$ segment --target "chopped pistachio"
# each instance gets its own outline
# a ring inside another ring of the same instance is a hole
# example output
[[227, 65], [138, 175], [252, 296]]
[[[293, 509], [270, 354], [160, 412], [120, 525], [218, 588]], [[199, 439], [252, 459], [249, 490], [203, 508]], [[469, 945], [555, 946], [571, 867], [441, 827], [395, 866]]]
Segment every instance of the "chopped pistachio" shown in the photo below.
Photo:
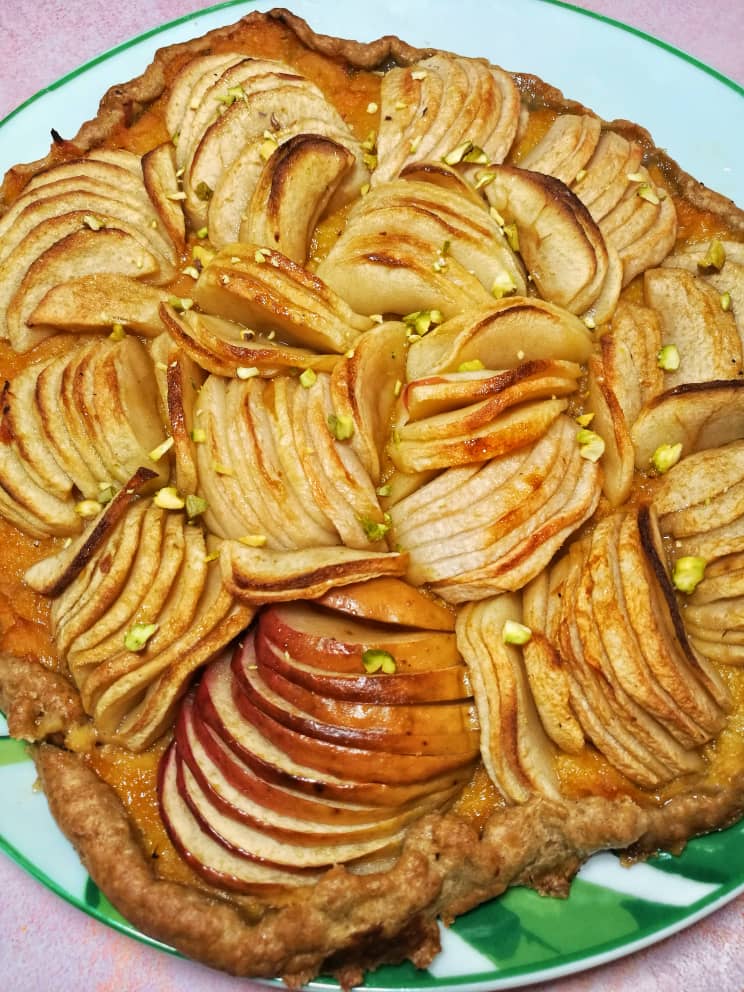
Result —
[[212, 467], [215, 473], [219, 475], [230, 476], [234, 476], [234, 471], [232, 467], [228, 466], [223, 463], [216, 461], [212, 462]]
[[175, 131], [171, 137], [171, 141], [174, 147], [177, 147], [180, 135], [180, 133], [181, 132]]
[[177, 192], [170, 193], [166, 195], [166, 198], [171, 201], [182, 201], [186, 199], [186, 193], [182, 191], [175, 191]]
[[440, 255], [433, 263], [432, 266], [433, 271], [438, 273], [443, 271], [447, 269], [448, 264], [446, 259]]
[[146, 646], [147, 642], [157, 630], [157, 625], [153, 623], [148, 624], [142, 623], [135, 623], [126, 633], [124, 637], [124, 645], [126, 650], [132, 652], [137, 652], [142, 650]]
[[488, 164], [488, 157], [485, 151], [481, 148], [479, 146], [473, 145], [472, 149], [463, 156], [463, 161], [467, 163], [478, 164]]
[[193, 428], [190, 433], [191, 440], [195, 443], [205, 443], [207, 439], [207, 434], [205, 428]]
[[645, 182], [640, 184], [636, 192], [638, 197], [654, 205], [658, 205], [660, 202], [659, 196], [653, 186], [649, 183], [645, 183]]
[[224, 285], [228, 285], [230, 282], [230, 276], [224, 272], [219, 275], [219, 280], [220, 284]]
[[186, 297], [178, 297], [174, 295], [170, 295], [168, 301], [168, 303], [175, 309], [179, 311], [185, 311], [190, 309], [193, 307], [194, 303], [193, 299]]
[[597, 462], [604, 452], [605, 448], [605, 443], [600, 435], [586, 428], [581, 428], [577, 433], [577, 438], [580, 450], [580, 456], [586, 460], [593, 462]]
[[114, 487], [110, 484], [103, 484], [99, 487], [99, 491], [97, 499], [99, 504], [104, 505], [108, 504], [113, 498], [115, 494]]
[[361, 147], [363, 151], [374, 152], [376, 148], [377, 138], [377, 134], [374, 130], [370, 132], [365, 140], [361, 142]]
[[446, 164], [451, 166], [458, 164], [465, 159], [465, 156], [473, 151], [475, 147], [471, 140], [466, 140], [455, 147], [442, 157], [442, 161]]
[[395, 111], [399, 111], [407, 109], [407, 104], [403, 101], [397, 101], [394, 107]]
[[645, 173], [639, 172], [635, 172], [626, 174], [626, 178], [631, 182], [641, 183], [645, 181], [646, 177]]
[[163, 372], [167, 372], [168, 367], [166, 363], [159, 361], [155, 363], [156, 370]]
[[422, 139], [422, 135], [418, 135], [411, 140], [409, 147], [409, 154], [415, 154], [420, 144]]
[[259, 154], [264, 161], [268, 161], [272, 156], [278, 147], [278, 143], [275, 137], [271, 136], [265, 137], [259, 148]]
[[378, 159], [376, 154], [369, 152], [364, 152], [362, 156], [364, 164], [370, 172], [374, 170], [377, 166]]
[[395, 674], [397, 667], [394, 656], [390, 652], [380, 649], [366, 649], [362, 655], [362, 663], [365, 671], [369, 674], [373, 674], [379, 672], [386, 674]]
[[579, 426], [584, 427], [588, 427], [590, 423], [591, 423], [595, 416], [594, 412], [590, 412], [576, 417], [576, 422]]
[[195, 245], [192, 249], [192, 257], [203, 266], [207, 265], [212, 261], [216, 254], [213, 250], [200, 245]]
[[254, 259], [257, 264], [264, 264], [271, 254], [270, 249], [264, 248], [258, 248], [254, 254]]
[[182, 273], [194, 279], [198, 279], [200, 274], [198, 269], [194, 266], [189, 265], [182, 268]]
[[353, 418], [349, 415], [332, 413], [328, 415], [327, 422], [329, 431], [336, 440], [341, 441], [350, 439], [354, 433], [354, 423]]
[[181, 509], [185, 506], [185, 501], [178, 493], [175, 487], [164, 487], [157, 491], [153, 499], [154, 504], [161, 508], [175, 510]]
[[507, 619], [504, 624], [502, 630], [502, 640], [504, 644], [519, 645], [523, 645], [529, 642], [532, 636], [532, 630], [527, 626], [515, 620]]
[[217, 560], [220, 556], [220, 551], [214, 551], [207, 554], [204, 559], [206, 563], [210, 563]]
[[725, 248], [719, 239], [713, 238], [708, 246], [706, 254], [702, 260], [698, 262], [698, 267], [702, 272], [719, 271], [724, 267], [726, 259]]
[[516, 224], [512, 223], [504, 226], [504, 232], [508, 243], [513, 252], [517, 253], [520, 249], [518, 230]]
[[721, 295], [720, 300], [720, 305], [722, 310], [726, 312], [730, 310], [732, 305], [732, 301], [731, 294], [727, 291]]
[[415, 80], [420, 81], [426, 78], [428, 74], [426, 70], [416, 70], [411, 73], [411, 78]]
[[662, 346], [657, 355], [657, 366], [665, 371], [676, 371], [680, 365], [680, 355], [676, 344], [667, 344]]
[[387, 483], [380, 486], [376, 488], [376, 494], [381, 497], [386, 497], [390, 495], [392, 489], [391, 484]]
[[310, 368], [306, 368], [299, 377], [300, 384], [305, 388], [310, 388], [317, 381], [317, 375], [314, 369]]
[[483, 370], [485, 367], [482, 361], [478, 359], [474, 359], [469, 361], [461, 362], [457, 369], [457, 372], [467, 372]]
[[396, 398], [400, 396], [402, 389], [403, 384], [401, 380], [397, 379], [394, 385], [393, 393]]
[[355, 348], [354, 350], [353, 348], [348, 350], [344, 353], [344, 357], [348, 359], [352, 359], [354, 357], [355, 353]]
[[584, 318], [584, 323], [588, 330], [593, 330], [596, 328], [596, 321], [594, 317], [589, 315]]
[[83, 224], [91, 230], [97, 232], [105, 226], [105, 219], [89, 214], [83, 215]]
[[174, 445], [174, 440], [172, 436], [167, 438], [159, 445], [148, 453], [148, 457], [151, 461], [156, 462], [160, 460]]
[[374, 543], [383, 539], [390, 529], [391, 523], [390, 515], [386, 513], [383, 518], [383, 522], [374, 521], [365, 517], [359, 519], [365, 534], [369, 541]]
[[685, 556], [678, 559], [674, 564], [672, 576], [672, 581], [675, 588], [681, 592], [688, 594], [693, 592], [704, 576], [707, 560], [701, 557], [691, 556]]
[[581, 182], [585, 178], [587, 174], [587, 170], [582, 168], [577, 173], [574, 181]]
[[373, 101], [368, 103], [366, 110], [368, 114], [373, 114], [377, 113], [378, 109], [378, 104]]
[[77, 515], [83, 518], [90, 518], [95, 516], [101, 511], [101, 505], [98, 500], [90, 499], [86, 499], [76, 503], [75, 507], [75, 511]]
[[254, 366], [250, 367], [236, 367], [236, 376], [242, 380], [247, 380], [259, 376], [260, 372], [258, 368]]
[[249, 547], [257, 548], [265, 546], [267, 542], [267, 536], [263, 534], [247, 534], [238, 538], [239, 542]]
[[500, 299], [513, 293], [517, 287], [509, 273], [504, 270], [495, 278], [491, 287], [491, 294], [496, 299]]
[[112, 330], [109, 336], [110, 339], [117, 342], [123, 340], [126, 336], [123, 324], [119, 322], [114, 322], [112, 325]]
[[496, 173], [492, 171], [482, 171], [476, 174], [476, 182], [474, 188], [478, 190], [491, 184], [496, 177]]
[[360, 188], [360, 196], [364, 197], [369, 194], [371, 188], [369, 183], [364, 183]]
[[185, 499], [185, 506], [188, 519], [192, 520], [205, 512], [208, 508], [208, 503], [206, 499], [195, 494], [188, 494]]
[[420, 337], [424, 335], [436, 325], [442, 323], [443, 319], [442, 312], [436, 309], [422, 311], [416, 311], [406, 315], [403, 318], [403, 323], [410, 328]]
[[659, 474], [663, 474], [669, 471], [680, 459], [682, 451], [682, 443], [670, 444], [665, 443], [658, 446], [652, 455], [650, 460], [654, 468]]
[[383, 314], [370, 314], [369, 319], [378, 324], [382, 324], [384, 321]]
[[503, 228], [506, 224], [505, 220], [498, 210], [492, 205], [489, 209], [489, 213], [491, 217], [495, 220], [498, 225]]
[[208, 236], [208, 230], [207, 226], [203, 226], [196, 231], [197, 238], [202, 239], [206, 239]]
[[202, 181], [198, 183], [198, 184], [195, 190], [195, 194], [200, 201], [205, 202], [209, 201], [213, 195], [213, 190], [206, 182]]

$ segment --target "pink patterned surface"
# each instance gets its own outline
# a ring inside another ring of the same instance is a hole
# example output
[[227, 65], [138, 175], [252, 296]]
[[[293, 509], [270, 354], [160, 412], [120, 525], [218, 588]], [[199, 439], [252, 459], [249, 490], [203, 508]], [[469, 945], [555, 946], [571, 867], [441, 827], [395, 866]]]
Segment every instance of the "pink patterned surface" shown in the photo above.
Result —
[[[225, 976], [142, 945], [92, 920], [39, 885], [8, 859], [0, 856], [0, 977], [6, 992], [176, 992], [187, 988], [199, 992], [257, 992], [259, 985]], [[154, 26], [206, 6], [196, 0], [83, 0], [7, 0], [0, 4], [0, 119], [38, 90], [99, 53]], [[590, 972], [534, 987], [544, 992], [744, 992], [744, 896], [706, 920], [652, 948]], [[679, 47], [744, 85], [744, 4], [739, 0], [660, 0], [653, 4], [646, 0], [596, 0], [577, 5], [624, 21]]]

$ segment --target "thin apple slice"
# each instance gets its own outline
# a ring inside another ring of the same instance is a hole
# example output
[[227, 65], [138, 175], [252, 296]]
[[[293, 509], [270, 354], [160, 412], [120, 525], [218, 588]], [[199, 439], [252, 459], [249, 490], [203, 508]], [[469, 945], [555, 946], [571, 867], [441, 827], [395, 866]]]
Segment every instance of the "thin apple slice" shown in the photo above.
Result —
[[10, 442], [32, 478], [51, 495], [63, 500], [69, 497], [72, 489], [72, 480], [59, 464], [45, 438], [36, 406], [35, 395], [36, 381], [40, 371], [53, 360], [46, 359], [28, 366], [5, 384], [2, 393], [2, 430], [5, 442]]
[[155, 473], [146, 468], [141, 468], [101, 511], [90, 527], [60, 552], [33, 565], [24, 573], [24, 581], [37, 592], [50, 597], [58, 596], [83, 568], [112, 531], [131, 503], [136, 500], [138, 491], [155, 477]]
[[561, 360], [581, 363], [586, 362], [593, 348], [593, 337], [581, 320], [557, 306], [535, 298], [512, 297], [480, 309], [470, 309], [432, 329], [408, 351], [407, 376], [409, 381], [454, 371], [464, 362], [480, 360], [487, 369], [507, 369], [516, 367], [524, 361], [543, 360]]
[[438, 251], [444, 240], [437, 244], [413, 234], [397, 238], [394, 245], [390, 245], [382, 236], [362, 230], [342, 237], [318, 268], [318, 275], [358, 312], [367, 314], [388, 313], [404, 315], [418, 311], [439, 310], [447, 319], [464, 309], [486, 306], [493, 298], [489, 290], [454, 257], [449, 260], [445, 268], [434, 267]]
[[736, 441], [728, 445], [695, 453], [684, 459], [665, 474], [654, 497], [653, 505], [659, 516], [663, 532], [677, 538], [688, 537], [732, 523], [744, 513], [744, 442]]
[[228, 66], [236, 64], [245, 57], [240, 53], [220, 52], [215, 54], [201, 55], [186, 61], [175, 77], [169, 89], [168, 100], [165, 110], [165, 122], [168, 134], [172, 136], [179, 133], [185, 118], [194, 114], [201, 102], [202, 95], [213, 85]]
[[144, 185], [162, 226], [178, 251], [182, 252], [185, 248], [186, 236], [184, 213], [178, 198], [180, 192], [173, 141], [167, 141], [148, 151], [142, 158], [142, 169]]
[[298, 134], [280, 145], [270, 158], [261, 174], [250, 202], [246, 224], [240, 231], [241, 238], [251, 243], [270, 246], [300, 264], [304, 264], [307, 259], [312, 232], [335, 192], [355, 162], [353, 153], [337, 142], [317, 135]]
[[689, 244], [677, 250], [662, 261], [661, 266], [684, 269], [714, 288], [723, 299], [726, 293], [730, 299], [730, 307], [736, 321], [740, 336], [744, 341], [744, 252], [740, 243], [722, 238], [719, 239], [725, 255], [725, 261], [720, 269], [708, 269], [705, 265], [705, 259], [710, 247], [710, 241]]
[[611, 506], [615, 507], [624, 503], [629, 497], [633, 482], [635, 454], [628, 427], [622, 408], [611, 386], [605, 370], [605, 355], [609, 350], [609, 339], [605, 337], [601, 339], [601, 356], [594, 355], [590, 358], [587, 386], [587, 399], [589, 408], [594, 414], [592, 428], [604, 439], [605, 447], [602, 462], [604, 470], [602, 488]]
[[585, 175], [574, 180], [572, 188], [588, 209], [597, 223], [616, 206], [627, 189], [629, 182], [628, 175], [636, 172], [641, 163], [642, 151], [639, 145], [610, 130], [603, 130], [595, 151], [585, 170]]
[[581, 313], [589, 309], [599, 296], [608, 271], [608, 257], [604, 239], [601, 232], [580, 200], [565, 184], [551, 177], [510, 166], [501, 165], [494, 169], [495, 179], [484, 188], [489, 202], [508, 222], [516, 224], [521, 255], [542, 297], [566, 308], [573, 313]]
[[640, 471], [648, 470], [651, 458], [661, 444], [682, 444], [682, 458], [701, 449], [719, 447], [744, 436], [744, 381], [738, 380], [715, 380], [711, 382], [683, 384], [665, 392], [651, 400], [641, 412], [630, 430], [635, 450], [635, 464]]
[[481, 727], [481, 754], [492, 781], [508, 801], [522, 803], [535, 794], [554, 796], [558, 794], [558, 785], [553, 765], [553, 747], [545, 733], [534, 705], [521, 657], [517, 649], [503, 641], [502, 634], [506, 621], [521, 622], [521, 599], [512, 593], [477, 604], [468, 604], [459, 612], [457, 624], [458, 643], [469, 668]]
[[314, 883], [320, 875], [319, 870], [307, 872], [289, 870], [239, 856], [216, 841], [194, 815], [181, 793], [178, 780], [177, 753], [173, 745], [164, 758], [159, 772], [158, 791], [160, 813], [169, 836], [178, 852], [191, 867], [211, 884], [230, 890], [263, 893], [279, 893], [283, 887]]
[[664, 374], [658, 363], [658, 354], [662, 345], [661, 325], [655, 311], [623, 300], [614, 313], [610, 330], [601, 337], [600, 344], [605, 382], [614, 395], [628, 426], [632, 425], [644, 404], [664, 390]]
[[96, 273], [74, 277], [51, 287], [41, 299], [26, 320], [28, 327], [44, 326], [59, 330], [81, 332], [111, 331], [113, 325], [120, 324], [125, 328], [148, 337], [154, 337], [163, 332], [163, 326], [159, 316], [159, 306], [169, 298], [164, 291], [127, 276], [113, 273]]
[[0, 489], [2, 493], [2, 514], [14, 522], [24, 531], [35, 536], [66, 536], [78, 533], [80, 529], [80, 517], [76, 514], [74, 504], [71, 499], [61, 498], [47, 491], [29, 472], [15, 449], [8, 442], [0, 442]]
[[286, 335], [293, 344], [310, 347], [322, 352], [342, 353], [354, 347], [361, 333], [372, 326], [372, 322], [356, 313], [324, 282], [278, 252], [255, 245], [228, 245], [203, 269], [194, 291], [194, 297], [203, 309], [239, 322], [256, 331], [278, 331]]
[[372, 703], [379, 705], [399, 705], [463, 701], [472, 696], [467, 670], [462, 663], [440, 668], [421, 669], [402, 673], [366, 675], [362, 666], [359, 674], [334, 673], [296, 659], [264, 637], [257, 645], [257, 657], [260, 672], [264, 667], [270, 668], [286, 679], [311, 692], [316, 692], [323, 696], [351, 702]]
[[274, 785], [299, 791], [303, 796], [322, 797], [328, 801], [375, 806], [389, 811], [404, 804], [417, 803], [428, 794], [448, 791], [464, 781], [470, 767], [465, 766], [429, 782], [420, 781], [410, 785], [397, 785], [352, 779], [348, 774], [340, 778], [327, 770], [312, 768], [303, 761], [297, 761], [278, 747], [238, 711], [233, 696], [230, 656], [219, 659], [208, 667], [196, 693], [196, 712], [217, 734], [235, 755], [255, 773]]
[[683, 383], [698, 382], [735, 378], [742, 367], [742, 349], [733, 314], [722, 309], [718, 292], [685, 270], [670, 268], [658, 268], [646, 271], [644, 275], [644, 294], [647, 305], [655, 310], [660, 318], [663, 341], [675, 344], [679, 354], [679, 369], [675, 372], [668, 372], [665, 377], [665, 388], [672, 388]]
[[436, 631], [454, 631], [455, 616], [451, 609], [425, 593], [396, 578], [379, 578], [360, 583], [352, 583], [343, 587], [332, 589], [317, 599], [318, 604], [362, 619]]
[[177, 489], [182, 493], [193, 494], [197, 491], [198, 477], [193, 437], [197, 422], [198, 397], [205, 377], [201, 368], [179, 349], [176, 343], [166, 332], [154, 339], [150, 351], [165, 421], [173, 438], [176, 482]]
[[567, 184], [572, 184], [578, 175], [592, 158], [600, 138], [601, 120], [589, 114], [564, 114], [557, 117], [540, 141], [518, 162], [521, 168], [550, 175]]
[[220, 558], [225, 584], [241, 602], [255, 604], [287, 601], [297, 598], [316, 598], [332, 587], [385, 575], [404, 575], [407, 563], [407, 555], [390, 552], [359, 551], [340, 547], [326, 548], [310, 548], [293, 552], [284, 552], [246, 546], [236, 541], [228, 540], [223, 543]]
[[[371, 623], [346, 616], [335, 616], [319, 609], [313, 603], [287, 603], [264, 608], [259, 619], [257, 637], [259, 644], [265, 638], [275, 649], [288, 651], [300, 663], [338, 673], [360, 674], [364, 671], [363, 656], [367, 650], [383, 650], [393, 656], [397, 671], [403, 673], [448, 668], [461, 662], [452, 631], [430, 632], [401, 630], [383, 625], [383, 621]], [[398, 580], [378, 579], [371, 582], [395, 583], [410, 589]], [[338, 592], [343, 595], [348, 587], [344, 586]], [[426, 601], [424, 594], [419, 593], [420, 600]]]
[[[86, 465], [99, 482], [99, 487], [105, 488], [116, 478], [113, 474], [115, 458], [111, 453], [109, 446], [96, 443], [96, 432], [86, 415], [90, 411], [85, 407], [83, 384], [91, 368], [100, 356], [99, 343], [105, 351], [111, 346], [110, 342], [84, 341], [72, 353], [62, 373], [58, 400], [60, 414], [64, 419], [68, 434]], [[126, 481], [137, 466], [132, 464], [129, 471], [122, 466], [118, 482]]]
[[[469, 464], [475, 461], [486, 461], [537, 441], [568, 405], [565, 399], [531, 401], [511, 407], [480, 428], [471, 428], [467, 423], [467, 412], [458, 411], [456, 418], [443, 414], [400, 428], [388, 448], [388, 453], [394, 465], [401, 471], [411, 472]], [[459, 434], [452, 433], [440, 441], [436, 436], [437, 429], [445, 422], [447, 417], [449, 429], [453, 433], [458, 418], [463, 427]], [[425, 438], [419, 437], [424, 429], [432, 436]]]

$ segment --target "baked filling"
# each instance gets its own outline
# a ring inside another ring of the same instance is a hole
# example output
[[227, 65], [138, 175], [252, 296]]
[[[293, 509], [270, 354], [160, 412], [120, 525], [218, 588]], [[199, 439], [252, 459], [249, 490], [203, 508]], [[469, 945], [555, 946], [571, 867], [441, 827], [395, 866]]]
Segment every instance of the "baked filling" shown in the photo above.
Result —
[[742, 814], [744, 678], [743, 373], [744, 217], [734, 205], [693, 182], [634, 125], [604, 122], [539, 81], [449, 53], [416, 50], [393, 38], [366, 45], [316, 35], [294, 15], [277, 10], [161, 52], [143, 77], [106, 94], [98, 117], [41, 162], [13, 168], [4, 179], [0, 227], [0, 348], [5, 376], [0, 444], [0, 535], [3, 552], [0, 694], [12, 734], [31, 741], [51, 808], [105, 893], [140, 928], [221, 969], [303, 983], [323, 970], [349, 986], [378, 963], [405, 959], [424, 966], [438, 950], [436, 925], [519, 882], [560, 896], [584, 857], [606, 847], [640, 856], [734, 821]]

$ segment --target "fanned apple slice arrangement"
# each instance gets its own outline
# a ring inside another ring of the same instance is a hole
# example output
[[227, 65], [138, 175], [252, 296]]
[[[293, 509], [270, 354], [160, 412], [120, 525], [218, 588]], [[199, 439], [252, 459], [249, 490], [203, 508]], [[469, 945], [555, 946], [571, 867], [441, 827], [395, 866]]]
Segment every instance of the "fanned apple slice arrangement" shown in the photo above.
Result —
[[[172, 730], [158, 778], [161, 815], [176, 849], [208, 882], [242, 892], [273, 892], [311, 883], [338, 862], [361, 874], [389, 866], [410, 822], [454, 803], [480, 757], [503, 804], [560, 796], [559, 756], [598, 753], [626, 788], [652, 792], [681, 776], [703, 774], [706, 746], [724, 727], [732, 703], [717, 664], [744, 664], [744, 384], [742, 370], [744, 247], [726, 238], [678, 247], [675, 200], [640, 145], [588, 113], [560, 114], [527, 146], [528, 115], [511, 75], [480, 60], [437, 54], [382, 75], [378, 131], [360, 140], [319, 88], [290, 65], [225, 51], [187, 60], [170, 86], [164, 124], [173, 138], [145, 154], [98, 150], [35, 175], [0, 221], [0, 334], [29, 359], [4, 386], [0, 448], [0, 513], [28, 535], [61, 539], [57, 551], [28, 569], [26, 582], [51, 600], [52, 635], [99, 739], [141, 752]], [[323, 248], [318, 223], [336, 231]], [[638, 473], [650, 478], [636, 499]]]

